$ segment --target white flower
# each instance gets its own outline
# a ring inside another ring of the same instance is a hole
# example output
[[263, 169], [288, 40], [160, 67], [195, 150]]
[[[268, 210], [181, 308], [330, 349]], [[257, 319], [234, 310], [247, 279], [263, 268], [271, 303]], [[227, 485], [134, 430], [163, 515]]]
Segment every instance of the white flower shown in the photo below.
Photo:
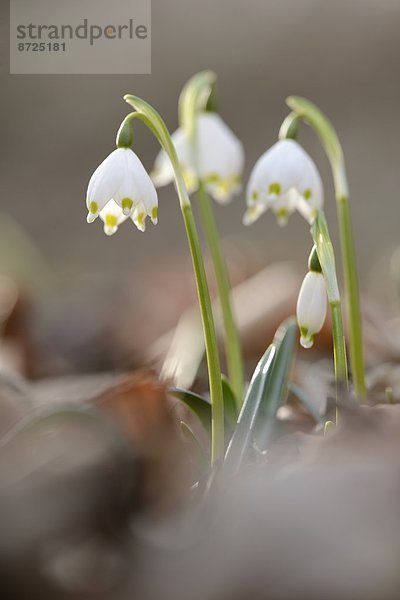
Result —
[[315, 164], [310, 157], [296, 141], [289, 139], [285, 139], [277, 142], [258, 159], [252, 171], [247, 188], [246, 197], [248, 207], [243, 220], [246, 225], [253, 223], [264, 212], [270, 208], [276, 214], [279, 224], [284, 225], [291, 214], [297, 210], [311, 223], [314, 219], [318, 210], [323, 207], [323, 188], [321, 179]]
[[158, 202], [156, 189], [148, 174], [136, 154], [130, 148], [118, 148], [107, 157], [99, 166], [93, 174], [89, 182], [86, 200], [88, 211], [87, 221], [91, 223], [100, 215], [105, 224], [105, 230], [108, 235], [115, 233], [119, 224], [130, 215], [134, 222], [140, 230], [145, 231], [145, 218], [149, 215], [153, 223], [157, 223]]
[[[196, 122], [196, 132], [193, 145], [184, 130], [180, 128], [173, 133], [172, 138], [184, 176], [190, 194], [198, 188], [199, 178], [213, 198], [221, 203], [227, 203], [234, 194], [239, 192], [241, 188], [240, 180], [244, 164], [244, 153], [242, 144], [217, 113], [203, 112], [198, 115]], [[163, 149], [158, 155], [156, 159], [152, 176], [154, 183], [158, 186], [166, 185], [173, 180], [173, 173], [170, 161]]]
[[314, 271], [309, 271], [303, 281], [298, 297], [296, 313], [301, 336], [300, 343], [304, 348], [308, 348], [312, 347], [315, 334], [319, 333], [325, 321], [327, 308], [327, 299], [325, 283], [322, 273]]

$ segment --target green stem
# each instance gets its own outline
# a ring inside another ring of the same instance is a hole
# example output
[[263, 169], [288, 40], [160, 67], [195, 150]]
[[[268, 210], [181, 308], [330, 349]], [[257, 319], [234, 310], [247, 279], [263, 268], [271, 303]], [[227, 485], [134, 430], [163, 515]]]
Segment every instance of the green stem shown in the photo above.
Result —
[[293, 96], [287, 99], [287, 103], [297, 117], [302, 118], [307, 124], [311, 126], [320, 139], [330, 162], [333, 175], [338, 216], [344, 275], [348, 303], [350, 355], [350, 360], [356, 396], [363, 400], [366, 394], [364, 355], [363, 351], [362, 328], [358, 281], [354, 244], [352, 230], [347, 178], [342, 148], [335, 130], [330, 122], [326, 117], [314, 104], [303, 98]]
[[215, 327], [212, 312], [211, 302], [200, 244], [191, 206], [183, 205], [182, 212], [191, 253], [195, 276], [204, 332], [205, 344], [209, 378], [210, 394], [212, 409], [212, 437], [211, 460], [213, 465], [222, 460], [224, 455], [224, 409], [220, 367]]
[[212, 412], [212, 436], [211, 461], [213, 466], [223, 461], [225, 448], [224, 439], [224, 411], [220, 364], [217, 341], [210, 296], [199, 238], [188, 194], [184, 182], [175, 148], [168, 130], [162, 118], [154, 108], [143, 100], [135, 96], [128, 95], [123, 98], [136, 109], [137, 113], [131, 113], [125, 120], [120, 129], [120, 135], [123, 131], [125, 126], [129, 126], [134, 118], [140, 119], [153, 133], [170, 158], [174, 173], [175, 182], [192, 259], [203, 328], [207, 362]]
[[363, 347], [362, 327], [359, 298], [359, 294], [356, 261], [353, 242], [350, 208], [347, 196], [337, 196], [337, 200], [338, 216], [340, 225], [340, 234], [344, 267], [345, 282], [347, 291], [349, 316], [350, 342], [350, 360], [356, 395], [361, 399], [366, 399], [365, 369]]
[[231, 288], [227, 269], [221, 247], [216, 223], [211, 201], [205, 187], [200, 181], [198, 193], [198, 204], [203, 226], [205, 233], [213, 264], [218, 291], [221, 307], [225, 337], [225, 349], [229, 381], [234, 392], [237, 407], [239, 411], [243, 402], [244, 384], [244, 370], [239, 337], [233, 312], [231, 297]]

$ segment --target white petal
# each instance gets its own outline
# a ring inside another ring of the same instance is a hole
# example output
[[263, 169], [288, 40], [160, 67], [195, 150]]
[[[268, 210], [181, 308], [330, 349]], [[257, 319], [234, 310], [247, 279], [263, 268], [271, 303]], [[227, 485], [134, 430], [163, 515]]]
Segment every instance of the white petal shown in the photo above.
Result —
[[321, 273], [313, 272], [308, 272], [303, 281], [299, 294], [296, 311], [297, 319], [302, 337], [302, 343], [306, 348], [312, 345], [314, 335], [321, 330], [326, 317], [327, 303], [327, 298], [324, 278]]
[[243, 224], [247, 226], [253, 223], [258, 220], [258, 219], [269, 207], [268, 203], [261, 202], [248, 207], [243, 217]]
[[[169, 158], [166, 152], [162, 149], [157, 156], [154, 165], [151, 177], [155, 185], [159, 187], [166, 185], [172, 182], [174, 178], [172, 166]], [[178, 128], [171, 136], [173, 143], [177, 153], [179, 162], [183, 170], [192, 169], [193, 167], [193, 160], [190, 155], [190, 148], [185, 133], [182, 128]]]
[[[243, 145], [218, 115], [214, 113], [205, 112], [199, 114], [196, 123], [196, 130], [193, 140], [189, 140], [185, 131], [181, 128], [175, 131], [172, 138], [184, 176], [188, 192], [191, 193], [197, 189], [199, 176], [203, 179], [207, 191], [217, 200], [222, 203], [228, 202], [232, 195], [240, 191], [240, 178], [244, 164]], [[173, 180], [173, 173], [170, 161], [163, 149], [157, 156], [152, 174], [153, 183], [158, 186], [166, 185]]]
[[117, 231], [118, 227], [127, 217], [123, 213], [122, 209], [117, 205], [112, 198], [101, 211], [100, 216], [104, 224], [104, 231], [106, 235], [113, 235]]
[[[87, 191], [86, 202], [87, 208], [91, 213], [91, 204], [94, 203], [97, 205], [97, 211], [100, 212], [105, 205], [114, 195], [124, 175], [124, 168], [123, 149], [116, 149], [99, 165], [93, 174], [89, 182]], [[93, 216], [97, 216], [96, 212]]]
[[194, 170], [203, 181], [208, 192], [218, 201], [224, 204], [230, 201], [233, 194], [237, 193], [241, 190], [240, 179], [244, 165], [244, 153], [242, 144], [218, 114], [207, 112], [199, 113], [195, 138]]
[[289, 217], [296, 209], [298, 205], [298, 200], [299, 196], [297, 191], [295, 189], [291, 188], [284, 194], [277, 196], [272, 200], [270, 200], [270, 205], [272, 210], [276, 216], [279, 225], [282, 226], [286, 225]]
[[197, 149], [195, 154], [196, 170], [201, 178], [207, 178], [209, 175], [216, 174], [223, 180], [227, 180], [234, 177], [239, 178], [242, 172], [244, 164], [244, 153], [242, 144], [239, 140], [218, 114], [210, 112], [199, 113], [197, 121], [196, 142]]
[[307, 154], [304, 158], [305, 167], [296, 187], [298, 191], [310, 205], [313, 208], [319, 210], [323, 207], [324, 200], [323, 191], [323, 186], [321, 178], [317, 168], [313, 160]]
[[132, 214], [131, 217], [132, 220], [136, 226], [141, 232], [145, 232], [146, 226], [146, 220], [147, 214], [145, 211], [145, 207], [141, 204], [139, 204], [135, 209]]
[[298, 163], [299, 156], [298, 149], [298, 144], [292, 140], [280, 140], [265, 152], [257, 161], [251, 173], [249, 181], [247, 197], [249, 197], [254, 191], [273, 196], [286, 193], [289, 189], [295, 185], [299, 177], [301, 167]]
[[124, 173], [124, 177], [121, 181], [114, 198], [117, 204], [123, 208], [123, 199], [131, 199], [133, 203], [131, 211], [124, 211], [127, 216], [132, 213], [134, 208], [141, 204], [146, 215], [151, 215], [154, 208], [157, 208], [158, 204], [157, 192], [151, 179], [140, 160], [131, 149], [127, 150], [124, 158], [125, 162]]
[[298, 195], [296, 202], [296, 208], [306, 221], [311, 225], [314, 221], [318, 213], [318, 209], [313, 206], [311, 202], [305, 200], [303, 196]]

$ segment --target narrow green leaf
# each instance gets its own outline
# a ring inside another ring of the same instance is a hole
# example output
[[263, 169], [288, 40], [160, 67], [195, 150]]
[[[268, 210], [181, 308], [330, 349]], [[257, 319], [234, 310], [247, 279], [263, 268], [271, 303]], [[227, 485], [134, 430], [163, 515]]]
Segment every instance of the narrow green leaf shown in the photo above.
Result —
[[336, 271], [334, 251], [331, 241], [324, 212], [320, 210], [311, 227], [311, 234], [317, 250], [317, 253], [320, 264], [325, 280], [328, 298], [330, 303], [340, 301], [340, 295], [336, 275]]
[[281, 325], [276, 334], [274, 342], [277, 347], [276, 356], [268, 375], [264, 391], [256, 417], [256, 422], [254, 428], [254, 440], [255, 444], [261, 451], [265, 451], [269, 445], [276, 421], [276, 415], [279, 408], [285, 400], [288, 392], [288, 379], [295, 354], [298, 331], [296, 319], [290, 318]]
[[227, 449], [225, 460], [225, 468], [228, 473], [235, 473], [240, 467], [249, 447], [252, 435], [252, 431], [264, 390], [266, 379], [270, 371], [274, 361], [276, 350], [275, 344], [271, 344], [268, 348], [259, 362], [253, 374], [240, 414], [238, 418], [237, 425]]
[[236, 399], [227, 377], [223, 373], [221, 377], [224, 402], [224, 408], [225, 420], [232, 430], [235, 428], [238, 416], [237, 406], [236, 403]]
[[190, 447], [191, 453], [196, 460], [203, 466], [209, 464], [209, 456], [207, 456], [205, 451], [201, 445], [190, 427], [184, 421], [180, 421], [180, 427], [181, 431], [184, 442]]
[[177, 388], [171, 388], [169, 393], [184, 403], [199, 419], [207, 433], [211, 434], [211, 405], [208, 399], [201, 396], [190, 391]]

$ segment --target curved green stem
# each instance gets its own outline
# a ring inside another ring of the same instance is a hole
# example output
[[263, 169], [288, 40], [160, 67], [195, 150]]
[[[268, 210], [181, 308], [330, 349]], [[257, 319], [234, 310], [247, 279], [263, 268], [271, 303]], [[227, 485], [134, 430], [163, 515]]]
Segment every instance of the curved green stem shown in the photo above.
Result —
[[348, 382], [348, 376], [345, 341], [342, 319], [340, 295], [337, 280], [334, 252], [329, 233], [325, 217], [322, 211], [319, 211], [315, 220], [311, 228], [311, 233], [316, 248], [319, 261], [324, 276], [331, 313], [335, 376], [337, 387], [337, 391], [344, 386], [347, 388]]
[[123, 98], [135, 108], [136, 112], [128, 116], [121, 126], [119, 135], [123, 135], [124, 127], [128, 127], [132, 119], [137, 118], [144, 122], [154, 134], [169, 157], [173, 166], [175, 182], [180, 204], [193, 264], [203, 328], [208, 371], [212, 412], [212, 439], [211, 458], [213, 466], [223, 460], [224, 452], [224, 412], [220, 365], [216, 335], [210, 296], [199, 238], [190, 202], [181, 171], [176, 151], [167, 128], [160, 115], [146, 102], [135, 96], [128, 95]]
[[303, 98], [292, 96], [287, 99], [288, 106], [294, 111], [293, 116], [304, 120], [317, 134], [324, 148], [330, 162], [334, 183], [341, 243], [344, 276], [348, 302], [349, 324], [350, 359], [355, 390], [357, 396], [362, 399], [366, 396], [364, 355], [363, 348], [361, 315], [355, 251], [352, 230], [347, 179], [342, 148], [335, 130], [330, 122], [326, 117], [314, 104]]
[[231, 299], [231, 288], [227, 269], [220, 244], [218, 232], [211, 201], [203, 184], [200, 181], [198, 192], [198, 205], [205, 233], [213, 264], [221, 307], [225, 333], [225, 349], [229, 381], [234, 392], [237, 407], [239, 410], [243, 402], [244, 384], [244, 371], [239, 336], [235, 321]]

